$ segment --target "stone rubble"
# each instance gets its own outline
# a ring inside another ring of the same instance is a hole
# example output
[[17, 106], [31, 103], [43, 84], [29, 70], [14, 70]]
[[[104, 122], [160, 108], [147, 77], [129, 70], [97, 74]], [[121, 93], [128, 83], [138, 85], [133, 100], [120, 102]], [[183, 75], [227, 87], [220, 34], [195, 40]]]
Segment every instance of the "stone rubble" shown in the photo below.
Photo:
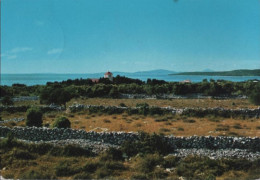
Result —
[[[121, 93], [119, 97], [125, 99], [192, 99], [206, 99], [213, 98], [213, 96], [210, 96], [204, 95], [200, 93], [196, 93], [184, 95], [166, 94], [158, 94], [154, 95], [142, 94], [129, 94]], [[248, 97], [244, 95], [221, 95], [217, 96], [214, 96], [214, 99], [247, 99]]]
[[15, 97], [11, 99], [15, 102], [24, 101], [34, 101], [39, 100], [39, 97], [37, 96], [18, 96], [20, 97]]
[[45, 143], [52, 144], [56, 146], [62, 146], [71, 145], [75, 145], [85, 149], [87, 149], [93, 152], [94, 154], [98, 154], [107, 150], [110, 148], [119, 148], [119, 146], [118, 145], [114, 145], [107, 143], [103, 143], [96, 141], [91, 141], [87, 139], [68, 139], [64, 140], [60, 140], [42, 141], [37, 141], [19, 140], [26, 143], [31, 143], [38, 144]]
[[247, 159], [252, 161], [257, 159], [260, 158], [260, 152], [253, 152], [248, 150], [240, 149], [219, 149], [215, 150], [205, 149], [197, 149], [194, 148], [190, 149], [176, 149], [174, 153], [167, 155], [170, 156], [175, 156], [183, 158], [186, 157], [190, 155], [205, 156], [209, 157], [211, 159], [231, 158], [235, 158], [238, 159], [242, 158]]
[[[4, 126], [0, 126], [0, 137], [7, 137], [10, 132], [18, 139], [24, 140], [30, 142], [49, 142], [57, 145], [76, 144], [80, 145], [82, 147], [90, 149], [96, 153], [103, 151], [110, 147], [119, 147], [123, 142], [128, 141], [135, 141], [139, 139], [139, 134], [131, 132], [101, 132], [101, 133], [90, 131], [92, 132], [87, 132], [83, 130], [79, 130], [58, 128], [51, 129], [47, 128], [27, 127], [19, 127], [9, 128]], [[260, 137], [228, 137], [220, 136], [216, 137], [210, 136], [194, 136], [186, 137], [164, 136], [165, 140], [171, 145], [173, 152], [176, 150], [177, 154], [182, 157], [191, 154], [206, 155], [213, 158], [230, 157], [241, 157], [249, 159], [254, 159], [260, 157]]]
[[26, 119], [21, 117], [19, 118], [14, 118], [6, 120], [4, 120], [0, 121], [0, 124], [2, 124], [10, 122], [18, 122], [23, 121]]
[[[25, 112], [32, 106], [24, 106], [26, 105], [20, 106], [5, 106], [1, 105], [0, 108], [0, 112], [6, 111], [9, 112], [13, 113], [16, 112]], [[58, 111], [62, 111], [67, 110], [62, 106], [60, 106], [52, 104], [50, 105], [42, 106], [38, 106], [43, 112]]]

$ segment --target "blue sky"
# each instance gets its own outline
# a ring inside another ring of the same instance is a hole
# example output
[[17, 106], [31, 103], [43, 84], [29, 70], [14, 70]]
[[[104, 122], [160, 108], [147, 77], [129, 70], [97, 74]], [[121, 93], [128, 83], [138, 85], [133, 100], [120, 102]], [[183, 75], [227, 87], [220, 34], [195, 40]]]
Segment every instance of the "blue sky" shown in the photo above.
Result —
[[91, 73], [109, 71], [119, 71], [132, 72], [157, 69], [165, 69], [175, 71], [199, 71], [205, 69], [221, 70], [244, 69], [255, 69], [260, 68], [260, 0], [180, 0], [176, 2], [172, 0], [1, 0], [1, 73]]

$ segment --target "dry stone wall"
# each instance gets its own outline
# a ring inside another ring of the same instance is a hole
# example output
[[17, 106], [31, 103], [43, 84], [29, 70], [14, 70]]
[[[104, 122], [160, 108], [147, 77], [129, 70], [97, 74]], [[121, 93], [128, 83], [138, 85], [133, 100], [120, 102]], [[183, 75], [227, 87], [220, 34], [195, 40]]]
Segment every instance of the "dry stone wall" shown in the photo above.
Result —
[[[11, 113], [20, 112], [25, 112], [32, 106], [0, 106], [0, 112], [6, 111]], [[65, 109], [64, 107], [56, 105], [52, 105], [52, 104], [48, 106], [39, 106], [39, 107], [43, 112], [56, 111], [64, 111]]]
[[25, 118], [21, 118], [23, 117], [19, 118], [14, 118], [0, 121], [0, 124], [2, 124], [10, 122], [20, 122], [25, 120]]
[[[199, 117], [203, 117], [209, 115], [211, 115], [223, 117], [236, 117], [240, 116], [247, 117], [251, 117], [259, 118], [260, 116], [260, 107], [255, 109], [236, 109], [214, 108], [184, 108], [180, 109], [169, 107], [154, 107], [152, 106], [147, 109], [148, 113], [157, 114], [163, 114], [167, 113], [185, 115]], [[76, 112], [84, 110], [87, 110], [95, 112], [105, 112], [116, 113], [129, 112], [133, 114], [139, 113], [139, 108], [131, 107], [109, 106], [87, 105], [77, 104], [73, 104], [75, 105], [69, 106], [70, 111], [72, 112]]]
[[[24, 140], [33, 141], [50, 141], [57, 140], [82, 139], [114, 145], [120, 145], [126, 140], [130, 141], [134, 141], [139, 139], [138, 133], [114, 132], [99, 133], [95, 132], [87, 132], [83, 130], [66, 129], [60, 128], [61, 129], [56, 128], [52, 129], [48, 128], [25, 127], [19, 127], [9, 128], [4, 126], [0, 126], [0, 137], [7, 137], [9, 133], [13, 134], [16, 138]], [[177, 137], [173, 136], [165, 136], [165, 138], [169, 143], [173, 149], [193, 149], [191, 148], [202, 149], [204, 148], [209, 149], [248, 149], [254, 151], [260, 151], [260, 137], [249, 138], [251, 137], [225, 137], [217, 136], [219, 137], [205, 136]]]

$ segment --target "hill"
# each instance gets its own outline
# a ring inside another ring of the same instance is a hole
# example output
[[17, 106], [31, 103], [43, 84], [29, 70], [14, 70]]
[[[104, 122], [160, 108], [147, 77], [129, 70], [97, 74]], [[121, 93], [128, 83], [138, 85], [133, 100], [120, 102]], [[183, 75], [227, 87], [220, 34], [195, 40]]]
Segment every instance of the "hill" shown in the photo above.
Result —
[[243, 69], [239, 69], [241, 70], [224, 71], [207, 72], [186, 72], [171, 74], [169, 75], [199, 75], [216, 76], [260, 76], [260, 69], [251, 70]]

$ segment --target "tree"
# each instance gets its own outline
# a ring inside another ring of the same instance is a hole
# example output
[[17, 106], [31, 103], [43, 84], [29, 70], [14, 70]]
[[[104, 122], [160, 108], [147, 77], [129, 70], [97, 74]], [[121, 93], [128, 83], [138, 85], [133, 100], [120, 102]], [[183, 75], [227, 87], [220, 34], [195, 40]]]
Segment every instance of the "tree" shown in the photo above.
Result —
[[7, 89], [5, 88], [7, 87], [0, 86], [0, 97], [8, 96], [9, 95], [10, 97], [11, 93], [9, 93]]
[[60, 117], [56, 119], [53, 124], [52, 127], [63, 128], [70, 128], [71, 127], [71, 123], [70, 123], [69, 119], [68, 119], [65, 117]]
[[14, 104], [12, 98], [9, 96], [4, 96], [2, 100], [1, 101], [3, 105], [13, 105]]
[[28, 126], [32, 126], [41, 127], [43, 122], [42, 119], [42, 115], [43, 115], [40, 109], [35, 107], [33, 107], [27, 110], [27, 114], [26, 125]]
[[260, 105], [260, 91], [258, 90], [256, 90], [252, 92], [249, 96], [249, 98], [250, 102], [256, 105]]
[[52, 103], [59, 105], [63, 105], [66, 106], [66, 102], [68, 102], [72, 97], [71, 93], [67, 90], [66, 90], [61, 87], [47, 87], [41, 91], [40, 95], [40, 99], [41, 103], [51, 104]]
[[119, 93], [117, 87], [112, 87], [109, 93], [109, 96], [113, 98], [117, 98], [119, 95]]
[[140, 114], [147, 115], [149, 111], [149, 104], [145, 103], [140, 103], [136, 104], [136, 107], [139, 108], [138, 110]]
[[60, 105], [64, 105], [66, 108], [66, 102], [70, 101], [71, 97], [70, 93], [68, 91], [62, 90], [57, 94], [57, 96], [58, 94], [56, 103]]

